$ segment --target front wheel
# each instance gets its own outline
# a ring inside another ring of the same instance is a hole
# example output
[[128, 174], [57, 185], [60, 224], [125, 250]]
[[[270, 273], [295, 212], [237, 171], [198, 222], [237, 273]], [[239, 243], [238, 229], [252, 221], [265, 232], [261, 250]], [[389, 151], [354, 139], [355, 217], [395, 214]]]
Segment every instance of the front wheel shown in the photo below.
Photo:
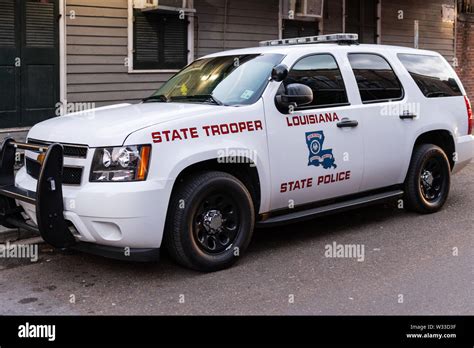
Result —
[[180, 264], [193, 269], [206, 272], [215, 271], [229, 267], [241, 256], [249, 244], [252, 236], [255, 219], [254, 207], [251, 196], [245, 185], [232, 175], [222, 172], [202, 172], [186, 178], [173, 195], [169, 209], [165, 237], [165, 245], [171, 256]]
[[407, 208], [410, 210], [425, 214], [437, 212], [443, 207], [448, 197], [450, 185], [451, 168], [447, 156], [441, 148], [435, 145], [429, 144], [424, 144], [415, 148], [410, 165], [405, 184], [405, 196]]

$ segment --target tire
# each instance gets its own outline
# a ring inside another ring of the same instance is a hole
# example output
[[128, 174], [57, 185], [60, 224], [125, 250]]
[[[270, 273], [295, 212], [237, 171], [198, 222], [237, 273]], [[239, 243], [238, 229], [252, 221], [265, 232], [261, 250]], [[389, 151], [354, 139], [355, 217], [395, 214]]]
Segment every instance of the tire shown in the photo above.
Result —
[[423, 144], [416, 147], [413, 153], [405, 184], [405, 205], [408, 210], [424, 214], [434, 213], [440, 210], [444, 205], [449, 195], [451, 176], [451, 170], [449, 161], [445, 153], [440, 147], [430, 144]]
[[174, 260], [185, 267], [204, 272], [216, 271], [230, 267], [242, 256], [249, 244], [252, 236], [255, 222], [255, 214], [253, 202], [250, 194], [245, 185], [232, 175], [222, 172], [212, 171], [214, 172], [201, 172], [188, 177], [180, 184], [172, 197], [168, 211], [164, 242], [167, 250]]

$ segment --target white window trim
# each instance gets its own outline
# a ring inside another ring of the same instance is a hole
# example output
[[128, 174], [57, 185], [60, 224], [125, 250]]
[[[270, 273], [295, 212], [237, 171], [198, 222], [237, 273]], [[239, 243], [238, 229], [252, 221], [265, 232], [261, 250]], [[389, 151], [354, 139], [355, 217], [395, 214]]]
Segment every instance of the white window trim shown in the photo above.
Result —
[[[133, 26], [133, 0], [129, 0], [128, 3], [128, 54], [127, 58], [128, 68], [128, 73], [132, 74], [149, 73], [175, 73], [179, 71], [179, 69], [152, 69], [142, 70], [134, 69], [133, 64], [133, 43], [134, 39]], [[194, 61], [194, 18], [193, 14], [189, 14], [191, 15], [187, 16], [189, 22], [188, 29], [187, 37], [188, 47], [188, 64]], [[194, 8], [193, 0], [188, 0], [187, 3], [190, 8]]]

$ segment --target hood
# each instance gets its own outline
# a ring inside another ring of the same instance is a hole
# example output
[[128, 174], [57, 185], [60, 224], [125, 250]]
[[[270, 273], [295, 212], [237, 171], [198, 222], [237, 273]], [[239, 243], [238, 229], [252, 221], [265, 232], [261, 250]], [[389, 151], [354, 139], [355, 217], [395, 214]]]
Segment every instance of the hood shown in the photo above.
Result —
[[122, 145], [127, 136], [136, 131], [147, 127], [165, 122], [211, 112], [215, 113], [225, 107], [222, 106], [184, 103], [156, 103], [152, 102], [139, 104], [122, 104], [93, 109], [82, 112], [56, 117], [37, 124], [28, 132], [28, 137], [36, 140], [80, 144], [84, 144], [93, 147]]

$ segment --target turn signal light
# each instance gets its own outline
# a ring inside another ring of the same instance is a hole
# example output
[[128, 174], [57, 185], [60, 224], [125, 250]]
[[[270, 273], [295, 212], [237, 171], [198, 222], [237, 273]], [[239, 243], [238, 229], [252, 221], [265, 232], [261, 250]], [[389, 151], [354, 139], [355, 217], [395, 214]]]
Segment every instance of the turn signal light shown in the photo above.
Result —
[[142, 146], [140, 153], [140, 158], [136, 176], [137, 181], [138, 180], [145, 180], [146, 178], [149, 165], [150, 155], [151, 151], [151, 147], [149, 146]]

